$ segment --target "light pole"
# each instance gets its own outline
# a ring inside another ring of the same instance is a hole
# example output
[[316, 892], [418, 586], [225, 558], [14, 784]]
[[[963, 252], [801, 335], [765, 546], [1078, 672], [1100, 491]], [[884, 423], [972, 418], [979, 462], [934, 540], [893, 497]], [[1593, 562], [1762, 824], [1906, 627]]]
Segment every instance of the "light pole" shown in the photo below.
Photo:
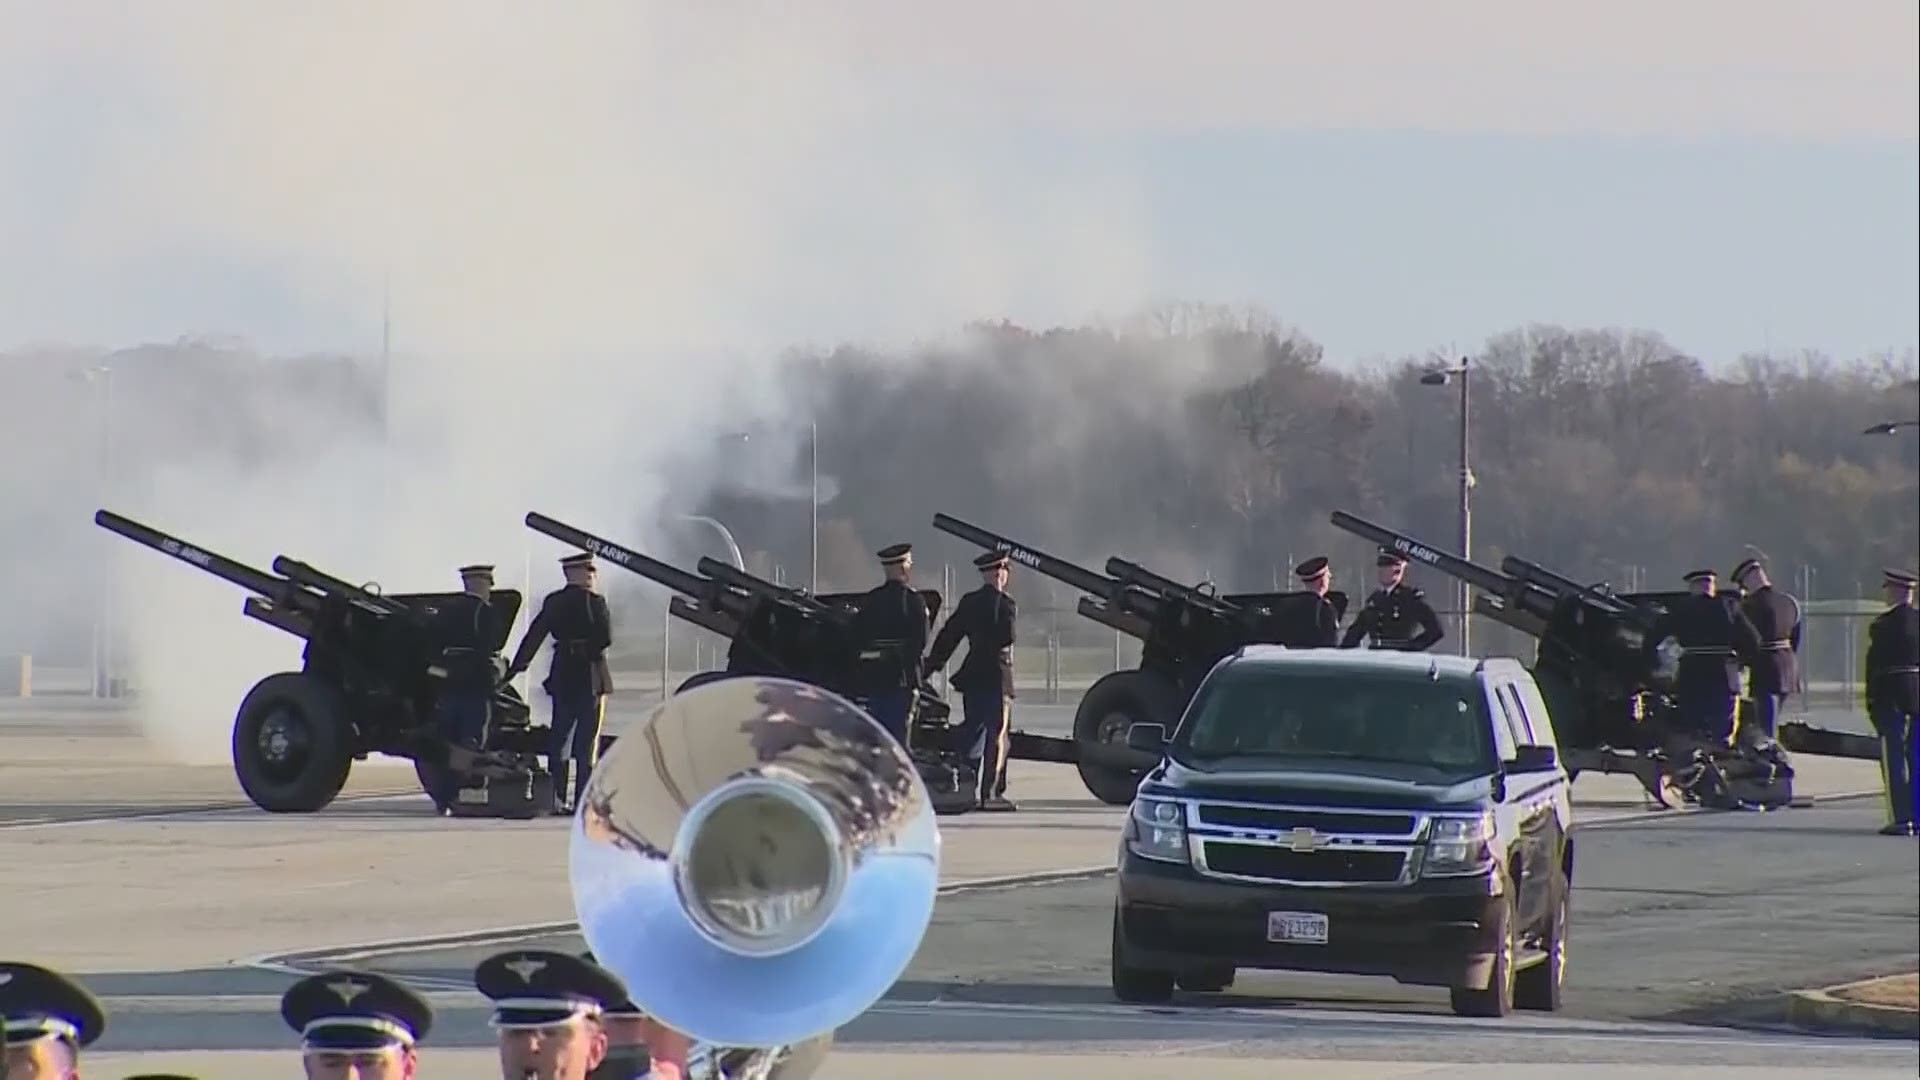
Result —
[[[1450, 381], [1457, 382], [1459, 389], [1459, 414], [1458, 433], [1459, 457], [1458, 502], [1459, 552], [1462, 559], [1471, 559], [1471, 495], [1474, 484], [1470, 453], [1470, 360], [1462, 356], [1456, 366], [1430, 369], [1420, 376], [1421, 385], [1444, 386]], [[1458, 630], [1458, 650], [1461, 656], [1469, 655], [1470, 647], [1470, 590], [1463, 581], [1456, 586], [1459, 615]]]
[[810, 500], [810, 563], [809, 592], [818, 595], [818, 553], [820, 496], [819, 491], [819, 466], [817, 417], [810, 417], [809, 424]]
[[682, 515], [682, 520], [708, 525], [718, 533], [727, 549], [731, 561], [735, 569], [745, 572], [744, 562], [741, 551], [729, 529], [717, 519], [703, 515]]

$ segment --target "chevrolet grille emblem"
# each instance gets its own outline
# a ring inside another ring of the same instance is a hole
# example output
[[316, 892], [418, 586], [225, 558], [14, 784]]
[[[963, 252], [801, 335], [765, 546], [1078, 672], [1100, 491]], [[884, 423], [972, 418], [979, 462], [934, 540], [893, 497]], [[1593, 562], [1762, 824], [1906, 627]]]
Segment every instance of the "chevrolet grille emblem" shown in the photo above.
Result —
[[1308, 853], [1314, 851], [1321, 843], [1312, 828], [1297, 828], [1292, 831], [1288, 844], [1289, 849], [1296, 853]]

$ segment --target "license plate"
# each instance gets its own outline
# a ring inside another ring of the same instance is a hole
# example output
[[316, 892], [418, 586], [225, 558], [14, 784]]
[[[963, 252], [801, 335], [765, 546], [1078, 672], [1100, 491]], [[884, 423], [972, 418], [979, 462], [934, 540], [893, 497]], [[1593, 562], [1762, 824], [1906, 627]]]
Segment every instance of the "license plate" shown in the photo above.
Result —
[[1328, 943], [1329, 921], [1325, 914], [1290, 912], [1269, 912], [1266, 933], [1270, 942], [1293, 944], [1324, 944]]

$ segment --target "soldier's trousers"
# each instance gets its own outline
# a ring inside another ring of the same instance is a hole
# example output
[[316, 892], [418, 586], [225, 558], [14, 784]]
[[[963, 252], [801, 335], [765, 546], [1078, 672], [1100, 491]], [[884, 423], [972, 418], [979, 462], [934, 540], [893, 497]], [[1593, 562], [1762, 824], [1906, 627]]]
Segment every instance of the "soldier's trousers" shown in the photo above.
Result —
[[1916, 795], [1915, 776], [1920, 767], [1915, 755], [1920, 755], [1920, 745], [1916, 745], [1915, 728], [1920, 719], [1914, 714], [1882, 706], [1870, 712], [1870, 718], [1881, 743], [1883, 784], [1888, 804], [1890, 824], [1911, 824], [1920, 819], [1920, 795]]
[[872, 691], [866, 695], [865, 703], [867, 710], [883, 728], [904, 746], [908, 745], [908, 723], [916, 692], [910, 688], [889, 688]]
[[968, 760], [976, 766], [979, 796], [982, 801], [1004, 793], [1011, 702], [1001, 691], [995, 690], [982, 692], [962, 692], [961, 697], [968, 747]]
[[1777, 738], [1777, 726], [1780, 712], [1785, 703], [1786, 695], [1759, 691], [1752, 693], [1753, 709], [1753, 730], [1745, 733], [1751, 741], [1772, 741]]
[[1680, 721], [1683, 727], [1704, 737], [1724, 743], [1730, 741], [1734, 731], [1738, 700], [1732, 692], [1724, 689], [1682, 687], [1677, 702]]
[[586, 787], [596, 760], [604, 712], [605, 695], [586, 693], [553, 695], [551, 742], [549, 750], [549, 770], [553, 777], [556, 798], [570, 791], [575, 804]]
[[443, 734], [452, 742], [476, 750], [484, 748], [487, 736], [492, 698], [491, 689], [469, 689], [450, 689], [442, 694], [439, 704], [440, 720]]

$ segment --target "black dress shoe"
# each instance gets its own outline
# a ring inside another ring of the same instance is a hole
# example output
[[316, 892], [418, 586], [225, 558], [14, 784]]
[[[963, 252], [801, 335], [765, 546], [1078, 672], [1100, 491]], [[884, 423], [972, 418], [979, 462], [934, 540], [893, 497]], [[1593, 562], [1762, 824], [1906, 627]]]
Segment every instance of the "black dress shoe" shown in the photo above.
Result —
[[1893, 823], [1882, 827], [1878, 832], [1884, 836], [1906, 836], [1915, 835], [1914, 826], [1910, 823]]

